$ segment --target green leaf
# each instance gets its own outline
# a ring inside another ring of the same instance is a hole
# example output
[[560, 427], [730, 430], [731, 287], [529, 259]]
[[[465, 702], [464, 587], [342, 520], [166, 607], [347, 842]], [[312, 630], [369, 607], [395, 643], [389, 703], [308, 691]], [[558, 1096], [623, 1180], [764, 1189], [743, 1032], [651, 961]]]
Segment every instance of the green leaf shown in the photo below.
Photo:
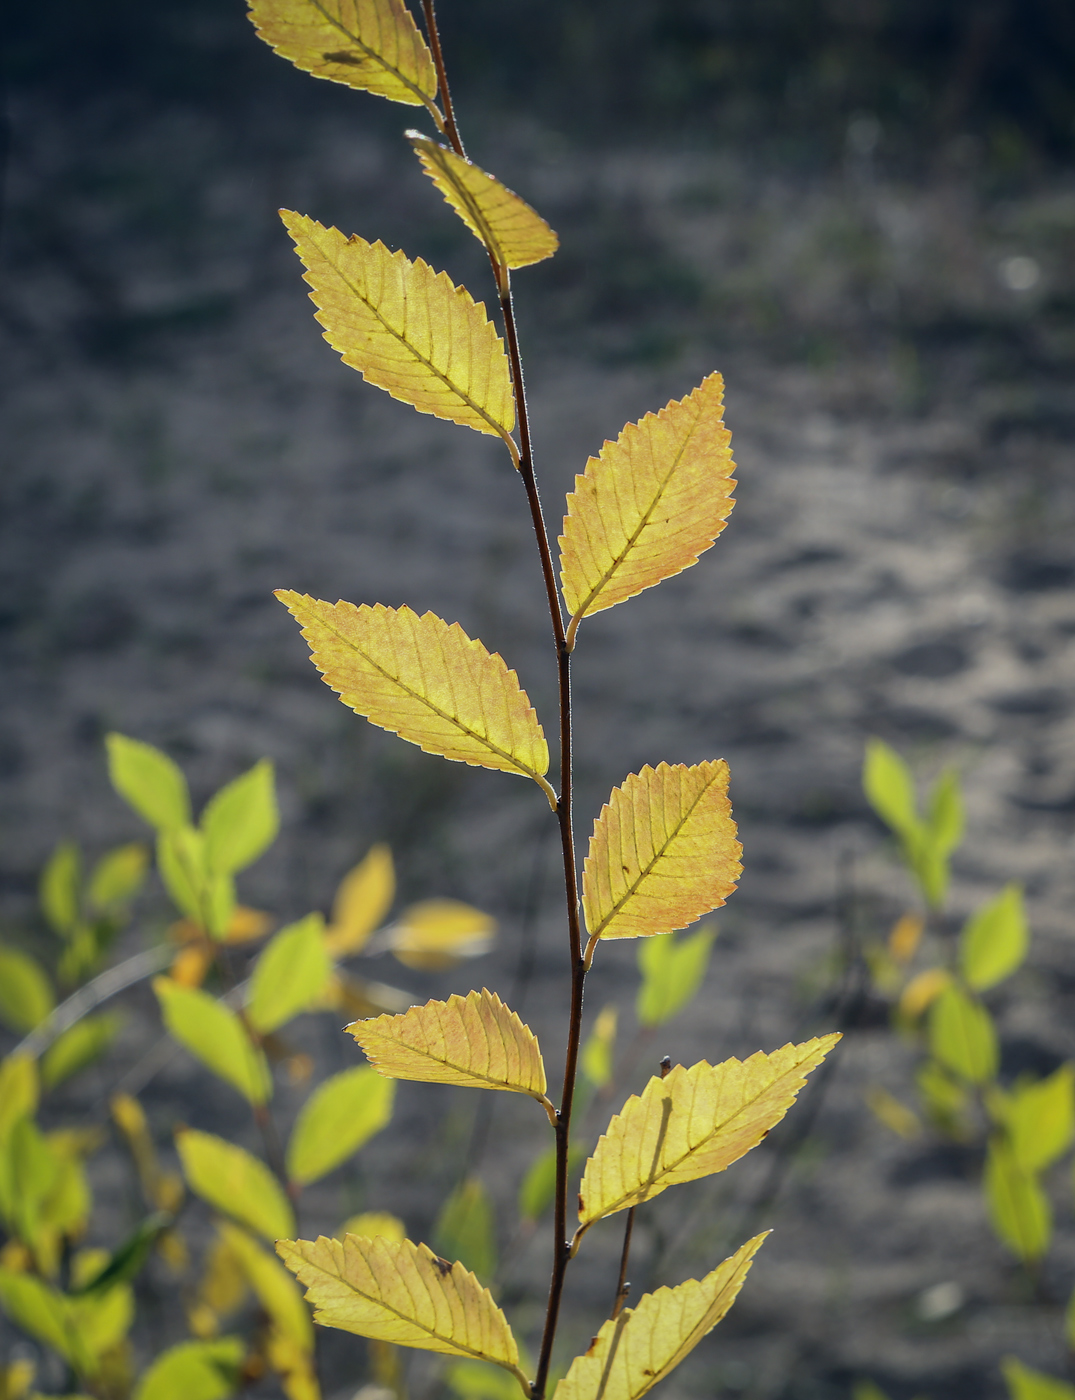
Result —
[[1075, 1140], [1075, 1067], [1066, 1063], [1049, 1076], [1035, 1083], [1016, 1085], [1009, 1097], [1004, 1116], [1010, 1143], [1016, 1162], [1022, 1170], [1032, 1173], [1043, 1170], [1061, 1157]]
[[276, 803], [273, 764], [264, 758], [248, 771], [218, 791], [205, 808], [200, 823], [205, 843], [205, 857], [208, 868], [214, 873], [232, 874], [252, 864], [273, 843], [279, 828], [279, 815]]
[[990, 1144], [985, 1167], [984, 1190], [990, 1223], [998, 1236], [1021, 1261], [1030, 1262], [1040, 1259], [1048, 1248], [1052, 1232], [1052, 1217], [1049, 1203], [1036, 1178], [1020, 1168], [1006, 1142], [995, 1141]]
[[122, 1025], [122, 1017], [115, 1013], [104, 1013], [85, 1017], [60, 1035], [42, 1058], [41, 1077], [46, 1088], [53, 1088], [91, 1064], [107, 1051]]
[[369, 1066], [362, 1065], [340, 1072], [323, 1082], [307, 1100], [296, 1121], [287, 1147], [287, 1168], [290, 1179], [304, 1185], [319, 1179], [344, 1161], [387, 1125], [392, 1115], [396, 1085]]
[[595, 1021], [593, 1031], [581, 1048], [579, 1059], [579, 1068], [587, 1080], [596, 1088], [604, 1088], [613, 1078], [613, 1052], [617, 1029], [618, 1014], [615, 1005], [608, 1005], [602, 1009]]
[[959, 1135], [963, 1129], [968, 1100], [968, 1092], [965, 1086], [951, 1078], [948, 1072], [933, 1060], [926, 1060], [917, 1068], [915, 1080], [929, 1118], [935, 1126], [950, 1134]]
[[320, 999], [332, 970], [332, 964], [323, 942], [324, 923], [320, 913], [313, 913], [281, 930], [271, 940], [258, 959], [253, 972], [246, 1014], [251, 1025], [263, 1034], [273, 1031], [301, 1012], [312, 1008]]
[[89, 901], [98, 911], [107, 911], [127, 905], [142, 888], [148, 871], [149, 853], [141, 843], [128, 843], [108, 852], [95, 864], [88, 886]]
[[214, 1135], [184, 1128], [176, 1133], [176, 1144], [187, 1183], [194, 1192], [211, 1205], [270, 1241], [291, 1237], [295, 1231], [294, 1214], [290, 1203], [279, 1182], [265, 1164], [240, 1147]]
[[918, 817], [913, 779], [906, 763], [893, 749], [879, 739], [872, 738], [867, 742], [863, 773], [863, 788], [868, 801], [882, 821], [906, 843], [916, 843], [921, 833], [922, 825]]
[[488, 1283], [496, 1272], [497, 1256], [492, 1205], [481, 1181], [475, 1177], [463, 1181], [449, 1196], [442, 1207], [434, 1229], [434, 1245], [448, 1260], [457, 1260], [483, 1283]]
[[0, 1019], [15, 1032], [29, 1032], [46, 1019], [55, 1006], [55, 999], [49, 979], [37, 961], [29, 955], [11, 948], [0, 947]]
[[31, 1246], [38, 1242], [42, 1226], [45, 1202], [59, 1183], [62, 1170], [62, 1160], [52, 1150], [32, 1119], [22, 1118], [13, 1125], [4, 1143], [0, 1161], [0, 1211], [11, 1232]]
[[1027, 1367], [1015, 1357], [1007, 1357], [1001, 1361], [1001, 1368], [1007, 1383], [1011, 1400], [1075, 1400], [1075, 1386]]
[[996, 1077], [999, 1059], [996, 1034], [992, 1019], [985, 1008], [956, 985], [948, 985], [931, 1004], [929, 1019], [929, 1044], [932, 1055], [944, 1066], [963, 1079], [976, 1084], [985, 1084]]
[[106, 736], [110, 780], [116, 790], [140, 816], [160, 833], [190, 824], [191, 819], [190, 799], [186, 781], [177, 765], [165, 754], [151, 745], [113, 732]]
[[168, 1032], [214, 1073], [231, 1084], [253, 1104], [262, 1104], [272, 1096], [272, 1081], [264, 1054], [253, 1045], [239, 1018], [203, 990], [183, 987], [168, 977], [157, 977], [153, 984]]
[[39, 898], [42, 911], [51, 928], [59, 935], [67, 936], [79, 921], [80, 907], [81, 858], [78, 846], [71, 841], [63, 841], [56, 847], [43, 870], [39, 884]]
[[473, 1360], [458, 1360], [449, 1365], [445, 1373], [446, 1385], [462, 1400], [518, 1400], [520, 1390], [518, 1381], [511, 1373], [492, 1363]]
[[[551, 1145], [537, 1157], [525, 1175], [519, 1191], [518, 1204], [519, 1213], [524, 1220], [536, 1221], [552, 1203], [555, 1193], [556, 1167], [556, 1145]], [[586, 1159], [589, 1154], [585, 1142], [575, 1139], [569, 1150], [569, 1174], [577, 1174], [578, 1168]]]
[[92, 1274], [70, 1291], [73, 1297], [105, 1293], [118, 1284], [125, 1283], [136, 1276], [144, 1265], [160, 1235], [174, 1223], [174, 1217], [164, 1212], [155, 1212], [141, 1221], [134, 1230], [103, 1263], [97, 1272]]
[[852, 1393], [852, 1400], [888, 1400], [887, 1395], [871, 1380], [865, 1379], [859, 1381], [854, 1385]]
[[36, 1112], [39, 1096], [38, 1068], [34, 1057], [24, 1054], [7, 1056], [0, 1064], [0, 1148], [15, 1125], [22, 1117], [32, 1117]]
[[161, 834], [158, 841], [158, 867], [166, 888], [180, 910], [215, 938], [223, 938], [235, 910], [236, 898], [231, 874], [210, 872], [206, 858], [205, 843], [203, 834], [188, 825]]
[[968, 985], [981, 992], [997, 984], [1013, 973], [1025, 959], [1029, 940], [1021, 887], [1013, 883], [1006, 886], [1000, 895], [977, 911], [967, 922], [961, 934], [959, 954], [961, 970]]
[[240, 1382], [240, 1368], [245, 1352], [245, 1344], [240, 1337], [225, 1337], [206, 1341], [189, 1341], [173, 1346], [156, 1358], [140, 1379], [133, 1395], [133, 1400], [224, 1400], [235, 1392]]
[[660, 935], [640, 941], [638, 953], [638, 965], [643, 978], [636, 1004], [636, 1015], [641, 1026], [656, 1027], [673, 1019], [695, 996], [705, 977], [711, 946], [718, 930], [711, 925], [702, 927], [693, 934], [677, 941], [674, 934]]
[[77, 1332], [68, 1302], [62, 1295], [41, 1280], [29, 1274], [0, 1267], [0, 1306], [11, 1320], [24, 1331], [46, 1345], [51, 1347], [67, 1360], [83, 1375], [92, 1375], [97, 1369], [94, 1359]]
[[927, 806], [926, 824], [928, 844], [946, 856], [959, 846], [964, 830], [964, 812], [961, 785], [958, 773], [954, 768], [947, 768], [938, 778], [930, 794]]
[[118, 1284], [101, 1294], [94, 1293], [72, 1298], [68, 1302], [74, 1328], [86, 1349], [95, 1359], [116, 1347], [124, 1338], [134, 1320], [134, 1302], [132, 1290], [126, 1284]]

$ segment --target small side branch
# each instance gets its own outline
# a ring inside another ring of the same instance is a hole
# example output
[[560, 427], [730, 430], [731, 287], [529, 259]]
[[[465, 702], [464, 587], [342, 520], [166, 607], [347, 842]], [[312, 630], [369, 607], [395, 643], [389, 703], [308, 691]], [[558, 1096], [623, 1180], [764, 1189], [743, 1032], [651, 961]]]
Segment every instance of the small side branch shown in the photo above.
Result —
[[632, 1285], [626, 1280], [636, 1207], [631, 1207], [627, 1213], [617, 1289], [612, 1310], [610, 1314], [610, 1320], [615, 1320], [619, 1315], [624, 1305]]

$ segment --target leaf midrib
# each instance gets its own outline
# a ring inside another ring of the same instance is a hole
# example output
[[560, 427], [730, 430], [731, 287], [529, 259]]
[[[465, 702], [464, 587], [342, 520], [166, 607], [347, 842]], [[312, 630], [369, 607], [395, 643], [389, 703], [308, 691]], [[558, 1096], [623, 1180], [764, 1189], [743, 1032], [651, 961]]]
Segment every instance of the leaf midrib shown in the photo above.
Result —
[[420, 105], [428, 106], [433, 99], [426, 94], [411, 80], [363, 41], [358, 35], [353, 33], [337, 18], [328, 12], [319, 0], [309, 0], [314, 8], [320, 12], [327, 22], [338, 30], [372, 60], [377, 63], [418, 97]]

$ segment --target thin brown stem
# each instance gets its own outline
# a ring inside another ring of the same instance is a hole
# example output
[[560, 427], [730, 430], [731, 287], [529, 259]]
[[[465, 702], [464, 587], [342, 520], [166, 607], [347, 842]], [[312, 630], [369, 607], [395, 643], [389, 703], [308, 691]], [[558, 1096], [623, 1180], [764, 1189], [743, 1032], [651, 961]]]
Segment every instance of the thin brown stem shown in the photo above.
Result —
[[438, 80], [438, 93], [443, 104], [444, 114], [444, 128], [453, 148], [460, 157], [466, 158], [464, 149], [455, 120], [453, 107], [446, 75], [434, 9], [433, 0], [423, 0], [423, 10], [427, 32]]
[[617, 1289], [612, 1310], [610, 1314], [610, 1320], [615, 1320], [622, 1310], [631, 1286], [626, 1277], [635, 1215], [635, 1207], [631, 1207], [627, 1213]]

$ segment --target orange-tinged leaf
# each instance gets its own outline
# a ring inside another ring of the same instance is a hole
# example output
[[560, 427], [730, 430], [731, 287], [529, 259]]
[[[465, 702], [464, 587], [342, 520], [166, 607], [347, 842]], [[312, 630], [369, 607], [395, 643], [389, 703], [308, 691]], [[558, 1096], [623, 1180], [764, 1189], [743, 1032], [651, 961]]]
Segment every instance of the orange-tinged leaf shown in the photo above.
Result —
[[687, 397], [624, 428], [617, 441], [607, 443], [576, 480], [576, 489], [567, 497], [568, 511], [560, 540], [563, 593], [572, 618], [571, 639], [580, 619], [627, 599], [694, 564], [723, 529], [734, 502], [730, 433], [723, 425], [723, 379], [714, 372]]
[[733, 1058], [713, 1067], [704, 1060], [688, 1068], [676, 1065], [665, 1078], [652, 1077], [642, 1094], [631, 1097], [610, 1123], [586, 1165], [578, 1199], [581, 1230], [597, 1219], [644, 1202], [672, 1186], [724, 1170], [756, 1145], [787, 1112], [809, 1075], [841, 1037], [835, 1032], [798, 1045], [789, 1044], [771, 1054], [758, 1052], [743, 1062]]
[[487, 248], [498, 263], [509, 268], [518, 268], [552, 257], [559, 245], [558, 238], [545, 221], [524, 201], [494, 177], [455, 152], [417, 131], [407, 131], [408, 136], [424, 169], [445, 199], [472, 232]]
[[657, 769], [646, 766], [613, 792], [594, 825], [583, 874], [583, 905], [591, 946], [598, 940], [647, 936], [680, 930], [709, 911], [724, 904], [741, 874], [741, 852], [727, 794], [729, 771], [723, 759], [692, 766], [660, 764]]
[[399, 961], [412, 968], [434, 971], [447, 970], [466, 958], [479, 956], [488, 951], [496, 934], [497, 924], [491, 916], [463, 902], [447, 899], [431, 899], [409, 906], [385, 936], [386, 945]]
[[324, 935], [325, 946], [334, 957], [345, 957], [360, 951], [389, 911], [395, 894], [395, 872], [390, 848], [384, 843], [377, 843], [367, 854], [341, 881], [333, 903], [332, 920]]
[[326, 228], [310, 218], [285, 210], [280, 213], [295, 243], [327, 342], [365, 379], [419, 410], [507, 440], [514, 425], [514, 407], [508, 363], [502, 343], [484, 310], [464, 288], [455, 286], [445, 273], [435, 273], [421, 258], [411, 262], [402, 251], [392, 253], [380, 242], [371, 244], [356, 235], [346, 238], [337, 228]]
[[343, 1241], [321, 1237], [314, 1241], [278, 1241], [277, 1252], [307, 1290], [306, 1300], [314, 1306], [315, 1322], [371, 1338], [454, 1356], [472, 1357], [494, 1362], [519, 1375], [517, 1345], [503, 1313], [477, 1279], [459, 1263], [447, 1264], [424, 1245], [377, 1236], [347, 1235]]
[[576, 1358], [555, 1391], [554, 1400], [636, 1400], [665, 1378], [727, 1313], [737, 1297], [758, 1249], [766, 1237], [767, 1232], [755, 1236], [702, 1280], [690, 1280], [674, 1288], [664, 1287], [642, 1297], [635, 1309], [627, 1308], [617, 1318], [606, 1321], [586, 1352]]
[[544, 777], [550, 761], [546, 741], [529, 699], [499, 654], [490, 654], [480, 641], [470, 639], [457, 624], [450, 625], [430, 612], [419, 616], [406, 606], [397, 609], [338, 601], [335, 605], [282, 589], [276, 594], [301, 624], [316, 667], [343, 702], [375, 724], [445, 758], [534, 778], [554, 803], [555, 795]]
[[537, 1040], [520, 1018], [506, 1007], [497, 995], [485, 989], [415, 1007], [400, 1015], [357, 1021], [347, 1027], [376, 1069], [387, 1077], [520, 1092], [544, 1101], [547, 1080]]
[[436, 73], [429, 50], [403, 0], [250, 0], [250, 17], [262, 39], [283, 57], [315, 76], [365, 90], [401, 103], [429, 106], [437, 91]]

